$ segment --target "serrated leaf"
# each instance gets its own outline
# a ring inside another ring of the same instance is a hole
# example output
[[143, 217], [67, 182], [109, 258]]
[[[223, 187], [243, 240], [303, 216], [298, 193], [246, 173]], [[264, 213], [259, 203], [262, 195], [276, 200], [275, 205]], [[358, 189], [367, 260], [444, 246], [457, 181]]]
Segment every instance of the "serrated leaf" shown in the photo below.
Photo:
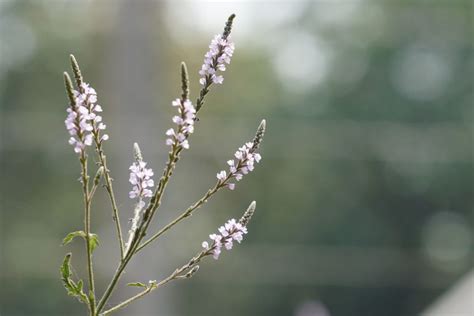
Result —
[[76, 231], [68, 234], [63, 240], [62, 244], [63, 246], [68, 244], [76, 237], [81, 237], [85, 238], [86, 234], [82, 231]]
[[143, 283], [139, 282], [134, 282], [132, 283], [128, 283], [127, 286], [142, 287], [146, 287], [148, 286]]

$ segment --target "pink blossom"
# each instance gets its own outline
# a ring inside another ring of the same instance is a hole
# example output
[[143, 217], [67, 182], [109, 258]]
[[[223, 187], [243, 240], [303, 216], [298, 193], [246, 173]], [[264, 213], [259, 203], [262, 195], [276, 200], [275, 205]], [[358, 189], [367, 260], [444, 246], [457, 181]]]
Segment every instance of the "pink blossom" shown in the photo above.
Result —
[[235, 220], [236, 219], [231, 219], [226, 223], [218, 229], [219, 234], [212, 234], [208, 237], [213, 241], [211, 245], [206, 241], [202, 242], [202, 247], [217, 260], [221, 252], [223, 246], [228, 250], [232, 249], [234, 240], [240, 243], [243, 239], [243, 235], [247, 233], [247, 228], [240, 223]]
[[91, 146], [95, 135], [98, 135], [100, 141], [105, 141], [110, 137], [106, 134], [99, 136], [101, 130], [105, 130], [106, 126], [102, 121], [102, 117], [96, 113], [102, 112], [102, 107], [97, 104], [97, 94], [95, 90], [86, 83], [83, 83], [80, 88], [80, 91], [74, 90], [74, 104], [71, 104], [67, 109], [68, 114], [65, 123], [67, 130], [71, 136], [68, 142], [74, 146], [74, 151], [77, 153], [84, 151], [86, 146]]
[[204, 86], [213, 83], [218, 84], [222, 84], [224, 79], [222, 75], [217, 74], [218, 71], [224, 72], [226, 69], [226, 64], [230, 64], [231, 58], [233, 54], [235, 47], [229, 35], [226, 39], [222, 34], [218, 34], [220, 35], [216, 35], [209, 46], [209, 51], [205, 55], [204, 62], [199, 73], [201, 77], [200, 80], [200, 84]]
[[[229, 175], [227, 178], [225, 169], [216, 174], [218, 180], [223, 183], [231, 179], [235, 179], [236, 181], [240, 181], [243, 177], [243, 176], [254, 170], [255, 164], [261, 160], [261, 155], [255, 151], [255, 147], [253, 142], [247, 142], [235, 152], [234, 157], [237, 159], [233, 159], [226, 161], [229, 166]], [[235, 183], [229, 182], [225, 184], [230, 190], [235, 190]]]
[[169, 136], [166, 140], [166, 145], [171, 146], [178, 146], [188, 150], [189, 146], [189, 143], [187, 139], [189, 135], [194, 132], [194, 124], [196, 116], [196, 111], [192, 103], [189, 99], [183, 100], [177, 99], [172, 102], [172, 106], [178, 107], [179, 115], [173, 116], [172, 121], [177, 125], [177, 129], [170, 128], [166, 132], [166, 136]]
[[132, 189], [129, 193], [129, 197], [132, 199], [136, 198], [151, 197], [153, 193], [149, 188], [154, 187], [154, 182], [151, 178], [154, 174], [151, 168], [145, 168], [148, 163], [141, 161], [137, 161], [130, 166], [129, 170], [131, 170], [130, 175], [129, 181], [132, 185]]

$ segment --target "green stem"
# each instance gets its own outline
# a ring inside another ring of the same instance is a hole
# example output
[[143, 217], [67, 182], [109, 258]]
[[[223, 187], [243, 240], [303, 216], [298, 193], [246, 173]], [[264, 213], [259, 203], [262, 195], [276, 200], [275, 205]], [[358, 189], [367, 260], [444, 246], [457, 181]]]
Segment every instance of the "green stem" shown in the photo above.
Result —
[[117, 234], [118, 242], [119, 240], [120, 256], [121, 260], [124, 260], [125, 253], [123, 241], [123, 236], [120, 221], [118, 209], [113, 188], [112, 184], [112, 180], [110, 176], [110, 170], [107, 168], [106, 157], [103, 151], [102, 143], [99, 137], [98, 133], [94, 133], [94, 137], [98, 154], [100, 164], [104, 169], [105, 186], [109, 196], [113, 212], [113, 219], [115, 223]]
[[82, 171], [82, 182], [83, 194], [85, 213], [84, 221], [85, 231], [86, 236], [85, 237], [86, 244], [87, 262], [88, 277], [89, 287], [89, 296], [90, 310], [91, 316], [95, 316], [95, 292], [94, 279], [92, 257], [92, 250], [90, 240], [90, 207], [91, 205], [89, 197], [89, 189], [88, 180], [89, 180], [87, 168], [87, 156], [83, 150], [81, 153], [80, 159]]
[[[171, 175], [179, 158], [179, 155], [182, 149], [176, 145], [174, 145], [169, 155], [168, 161], [156, 191], [151, 199], [150, 204], [144, 212], [143, 218], [129, 247], [128, 252], [123, 254], [121, 262], [104, 294], [99, 302], [97, 309], [97, 313], [100, 313], [113, 291], [124, 270], [131, 258], [136, 252], [137, 249], [144, 237], [154, 215], [161, 202], [162, 196]], [[205, 97], [209, 91], [209, 88], [213, 81], [209, 79], [206, 83], [205, 87], [201, 90], [200, 95], [197, 101], [196, 115], [204, 103]], [[107, 184], [109, 182], [108, 177], [108, 170], [101, 159], [101, 162], [104, 167], [104, 172]], [[183, 102], [188, 93], [183, 91], [182, 102]], [[117, 230], [121, 236], [120, 224], [117, 225]], [[123, 252], [123, 245], [122, 238], [120, 238], [121, 248]], [[114, 216], [116, 216], [118, 222], [118, 215], [114, 209]], [[112, 201], [113, 193], [109, 192]], [[98, 144], [97, 139], [95, 144]], [[100, 152], [98, 157], [101, 157]], [[112, 188], [110, 184], [110, 189]]]
[[149, 244], [155, 240], [182, 220], [192, 215], [193, 211], [197, 209], [205, 203], [207, 202], [207, 200], [226, 184], [219, 182], [217, 182], [215, 186], [206, 192], [204, 196], [192, 205], [186, 209], [183, 213], [168, 224], [155, 234], [142, 244], [136, 248], [135, 253], [137, 253]]
[[125, 268], [135, 252], [136, 248], [144, 237], [147, 229], [158, 207], [160, 206], [163, 193], [175, 166], [175, 164], [179, 158], [180, 147], [174, 146], [170, 153], [169, 158], [164, 171], [157, 188], [148, 207], [145, 211], [140, 226], [139, 226], [126, 254], [116, 271], [110, 283], [100, 301], [97, 308], [98, 313], [102, 310], [113, 291]]
[[177, 269], [171, 274], [166, 278], [156, 284], [152, 284], [148, 285], [146, 289], [132, 297], [113, 307], [107, 310], [100, 314], [100, 316], [105, 316], [110, 314], [129, 305], [130, 303], [143, 297], [147, 294], [173, 280], [186, 277], [181, 274], [194, 266], [201, 261], [204, 256], [209, 255], [209, 251], [205, 250], [199, 253], [192, 259], [188, 263]]

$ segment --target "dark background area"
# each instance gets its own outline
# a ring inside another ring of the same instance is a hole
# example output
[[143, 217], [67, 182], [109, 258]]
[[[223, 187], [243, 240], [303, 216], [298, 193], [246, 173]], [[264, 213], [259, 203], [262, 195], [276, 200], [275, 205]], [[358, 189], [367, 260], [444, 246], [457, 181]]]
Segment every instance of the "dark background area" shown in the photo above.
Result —
[[[137, 292], [124, 283], [161, 279], [188, 260], [210, 233], [229, 218], [239, 217], [251, 200], [257, 200], [257, 209], [244, 242], [215, 260], [207, 260], [192, 280], [175, 282], [116, 314], [148, 316], [266, 315], [318, 316], [358, 315], [409, 316], [418, 315], [473, 267], [473, 142], [474, 9], [471, 1], [370, 1], [152, 1], [24, 1], [0, 0], [0, 121], [1, 126], [0, 285], [0, 316], [85, 315], [85, 307], [66, 295], [59, 279], [59, 267], [65, 253], [72, 250], [76, 273], [85, 278], [83, 244], [78, 241], [67, 247], [59, 246], [66, 233], [83, 228], [78, 163], [64, 126], [67, 102], [61, 75], [68, 67], [68, 54], [76, 54], [86, 80], [97, 90], [110, 139], [105, 146], [113, 175], [124, 231], [134, 203], [128, 197], [128, 167], [133, 162], [132, 143], [139, 142], [146, 160], [158, 175], [166, 163], [165, 131], [172, 126], [172, 100], [179, 96], [179, 66], [182, 59], [188, 63], [193, 101], [199, 90], [197, 74], [212, 36], [221, 32], [228, 14], [237, 13], [233, 33], [236, 51], [222, 86], [214, 86], [201, 113], [189, 150], [184, 153], [155, 222], [155, 231], [204, 194], [238, 146], [251, 139], [260, 120], [266, 117], [268, 128], [262, 147], [263, 162], [232, 191], [224, 191], [132, 262], [111, 302], [112, 306]], [[93, 206], [93, 229], [102, 241], [94, 256], [100, 294], [116, 268], [118, 251], [106, 193], [101, 189]]]

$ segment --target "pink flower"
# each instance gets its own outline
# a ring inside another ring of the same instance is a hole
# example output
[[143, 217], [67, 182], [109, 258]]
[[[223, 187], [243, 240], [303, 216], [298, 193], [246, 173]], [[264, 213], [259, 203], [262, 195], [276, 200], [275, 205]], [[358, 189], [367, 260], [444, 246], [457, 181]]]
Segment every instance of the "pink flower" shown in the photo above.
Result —
[[206, 250], [217, 260], [221, 252], [223, 246], [228, 250], [232, 249], [234, 240], [240, 243], [243, 239], [243, 235], [247, 233], [247, 228], [240, 223], [235, 220], [236, 219], [231, 219], [226, 223], [218, 229], [219, 234], [213, 234], [209, 235], [210, 239], [214, 241], [211, 246], [207, 241], [202, 242], [202, 247]]
[[218, 84], [222, 84], [224, 79], [222, 75], [218, 75], [217, 72], [226, 70], [226, 64], [230, 64], [231, 58], [233, 54], [235, 47], [229, 35], [226, 39], [222, 34], [218, 34], [220, 35], [216, 35], [209, 46], [209, 51], [205, 55], [204, 62], [199, 73], [201, 77], [200, 80], [200, 84], [204, 86], [213, 83]]
[[86, 83], [83, 83], [80, 88], [80, 91], [74, 90], [74, 103], [67, 108], [67, 117], [65, 121], [66, 128], [71, 136], [68, 142], [74, 146], [74, 151], [77, 153], [84, 151], [86, 146], [91, 146], [95, 135], [99, 137], [100, 141], [105, 141], [110, 137], [106, 134], [100, 137], [99, 135], [101, 130], [105, 130], [106, 126], [102, 121], [102, 117], [96, 113], [102, 112], [101, 106], [97, 104], [97, 94], [95, 90]]
[[185, 149], [189, 149], [189, 143], [187, 139], [189, 135], [194, 132], [194, 124], [196, 115], [196, 111], [193, 105], [189, 99], [182, 101], [181, 99], [177, 99], [172, 102], [172, 106], [178, 107], [179, 115], [173, 116], [172, 121], [177, 125], [177, 129], [170, 128], [165, 132], [168, 137], [166, 140], [166, 145], [171, 146], [179, 146]]
[[[261, 155], [255, 151], [255, 147], [253, 142], [247, 142], [235, 152], [234, 156], [236, 160], [231, 159], [226, 162], [229, 166], [229, 177], [226, 177], [226, 171], [223, 170], [217, 173], [217, 179], [223, 183], [227, 179], [235, 179], [236, 181], [240, 181], [244, 175], [254, 170], [254, 164], [257, 163], [261, 160]], [[236, 183], [226, 183], [226, 185], [230, 190], [234, 190]]]
[[137, 198], [150, 197], [154, 194], [149, 188], [154, 187], [154, 182], [151, 178], [154, 174], [151, 168], [145, 168], [147, 163], [142, 161], [138, 161], [133, 163], [128, 170], [131, 170], [129, 181], [132, 185], [132, 189], [129, 193], [129, 197], [132, 199]]

